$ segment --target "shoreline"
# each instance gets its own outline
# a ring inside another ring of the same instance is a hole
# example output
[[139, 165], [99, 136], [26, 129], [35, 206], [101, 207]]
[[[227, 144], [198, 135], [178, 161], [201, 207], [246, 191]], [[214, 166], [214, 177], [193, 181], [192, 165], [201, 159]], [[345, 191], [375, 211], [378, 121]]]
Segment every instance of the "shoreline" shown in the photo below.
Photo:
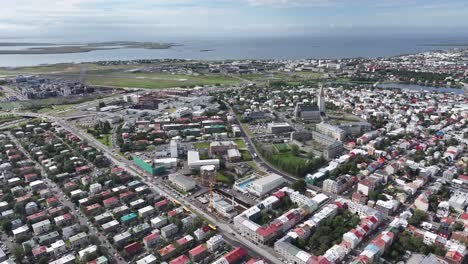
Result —
[[[70, 43], [64, 44], [54, 43], [5, 43], [7, 42], [0, 43], [0, 55], [36, 55], [59, 54], [88, 53], [86, 52], [108, 50], [129, 49], [169, 49], [176, 46], [180, 46], [179, 44], [171, 43], [143, 42], [115, 41], [110, 42], [84, 43], [79, 44]], [[1, 47], [23, 47], [34, 46], [24, 49], [6, 50], [2, 50]], [[53, 46], [51, 47], [44, 47], [46, 46]]]

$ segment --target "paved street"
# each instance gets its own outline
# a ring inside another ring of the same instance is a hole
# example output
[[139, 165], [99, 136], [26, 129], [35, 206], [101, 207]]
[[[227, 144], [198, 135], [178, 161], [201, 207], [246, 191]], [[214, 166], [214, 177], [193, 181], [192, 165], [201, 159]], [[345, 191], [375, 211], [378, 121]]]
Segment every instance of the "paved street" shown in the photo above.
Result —
[[25, 114], [21, 113], [23, 115], [44, 118], [50, 119], [52, 121], [56, 122], [77, 136], [88, 141], [93, 146], [102, 151], [104, 155], [114, 162], [114, 164], [125, 169], [134, 176], [139, 177], [155, 191], [172, 199], [176, 200], [186, 207], [190, 208], [210, 222], [218, 225], [218, 232], [231, 241], [233, 241], [254, 252], [256, 256], [264, 258], [271, 263], [278, 264], [284, 263], [276, 257], [276, 252], [271, 248], [261, 245], [257, 245], [243, 237], [227, 224], [221, 223], [210, 215], [198, 208], [188, 200], [182, 197], [176, 197], [167, 191], [152, 183], [144, 177], [142, 177], [141, 173], [134, 169], [132, 162], [116, 154], [106, 146], [85, 132], [71, 125], [60, 118], [43, 114], [39, 114], [29, 113]]
[[79, 224], [83, 226], [87, 226], [89, 229], [89, 235], [93, 235], [100, 241], [102, 246], [106, 247], [109, 253], [109, 255], [115, 258], [113, 263], [122, 264], [126, 262], [119, 260], [120, 256], [117, 251], [107, 240], [105, 235], [103, 234], [96, 228], [91, 223], [79, 210], [79, 209], [61, 190], [57, 184], [56, 184], [47, 177], [47, 174], [43, 167], [38, 163], [30, 156], [29, 152], [25, 150], [17, 139], [9, 132], [8, 133], [9, 138], [17, 145], [19, 150], [32, 161], [36, 164], [36, 168], [40, 168], [43, 179], [47, 185], [51, 188], [51, 192], [58, 198], [63, 205], [71, 209], [72, 211], [71, 213], [75, 216]]

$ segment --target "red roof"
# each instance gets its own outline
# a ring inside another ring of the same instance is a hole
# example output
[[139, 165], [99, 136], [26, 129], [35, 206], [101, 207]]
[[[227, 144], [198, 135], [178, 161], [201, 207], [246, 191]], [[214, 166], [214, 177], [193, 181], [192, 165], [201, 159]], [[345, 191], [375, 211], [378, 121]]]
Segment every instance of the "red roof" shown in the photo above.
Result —
[[49, 204], [55, 202], [59, 201], [58, 200], [58, 198], [54, 196], [49, 198], [45, 201]]
[[169, 262], [171, 264], [185, 264], [190, 262], [190, 260], [187, 256], [183, 255], [182, 255], [178, 257]]
[[263, 237], [269, 236], [270, 235], [274, 233], [278, 230], [277, 226], [273, 225], [269, 225], [271, 226], [265, 227], [267, 228], [261, 227], [256, 230], [256, 233]]
[[468, 213], [466, 212], [462, 214], [459, 216], [459, 219], [463, 220], [467, 220], [468, 222]]
[[359, 238], [362, 238], [364, 236], [362, 234], [355, 229], [353, 229], [349, 232], [351, 232]]
[[365, 230], [366, 234], [370, 229], [369, 226], [368, 226], [365, 224], [361, 224], [360, 227]]
[[162, 200], [158, 202], [155, 203], [155, 207], [159, 207], [158, 208], [166, 205], [170, 202], [169, 201], [168, 199], [163, 199], [165, 200]]
[[115, 167], [111, 169], [111, 173], [116, 174], [124, 171], [124, 169], [119, 167]]
[[457, 251], [452, 250], [447, 252], [445, 257], [448, 259], [449, 259], [458, 263], [461, 263], [462, 259], [463, 261], [464, 256], [460, 253]]
[[464, 181], [468, 181], [468, 175], [458, 175], [458, 179]]
[[129, 244], [124, 247], [124, 249], [127, 253], [131, 253], [132, 254], [139, 250], [142, 246], [138, 242], [134, 242], [130, 244]]
[[240, 247], [236, 247], [235, 249], [225, 255], [224, 258], [230, 263], [232, 263], [242, 258], [247, 255], [247, 251], [244, 249]]
[[367, 218], [374, 224], [378, 222], [378, 220], [375, 216], [371, 216]]
[[160, 256], [164, 256], [168, 254], [169, 253], [174, 252], [172, 251], [176, 250], [175, 246], [172, 244], [170, 244], [158, 250], [158, 252]]
[[85, 170], [89, 170], [91, 168], [89, 166], [85, 165], [86, 166], [82, 166], [75, 168], [76, 173], [77, 172], [80, 172]]
[[104, 190], [106, 191], [102, 191], [99, 195], [102, 195], [100, 196], [105, 197], [112, 194], [112, 192], [108, 190]]
[[279, 199], [281, 199], [286, 195], [285, 192], [281, 191], [278, 191], [272, 194], [272, 196], [274, 196], [278, 198]]
[[45, 246], [41, 246], [37, 247], [33, 249], [32, 248], [32, 252], [33, 256], [37, 256], [47, 252], [47, 247]]
[[150, 241], [155, 239], [159, 237], [161, 235], [158, 233], [153, 233], [149, 235], [148, 235], [143, 238], [144, 241]]
[[187, 239], [191, 237], [187, 236], [184, 236], [186, 237], [183, 237], [177, 240], [176, 243], [181, 246], [186, 244], [192, 240]]
[[116, 197], [111, 197], [106, 199], [102, 202], [105, 204], [111, 204], [118, 201], [118, 198]]
[[207, 251], [207, 247], [206, 246], [202, 244], [203, 245], [200, 245], [190, 250], [189, 253], [192, 256], [196, 256]]
[[286, 217], [290, 220], [294, 218], [295, 218], [295, 217], [294, 213], [291, 212], [287, 214]]
[[325, 257], [321, 256], [313, 256], [308, 260], [307, 264], [330, 264], [330, 262]]

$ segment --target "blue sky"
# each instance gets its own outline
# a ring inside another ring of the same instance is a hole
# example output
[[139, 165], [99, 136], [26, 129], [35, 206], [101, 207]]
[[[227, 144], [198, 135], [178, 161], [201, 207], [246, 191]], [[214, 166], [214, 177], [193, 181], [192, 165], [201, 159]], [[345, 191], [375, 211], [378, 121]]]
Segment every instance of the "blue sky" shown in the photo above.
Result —
[[187, 37], [266, 36], [363, 34], [414, 34], [454, 34], [468, 32], [468, 5], [466, 0], [437, 1], [429, 0], [209, 0], [22, 0], [2, 1], [2, 13], [0, 17], [0, 38], [17, 38], [21, 37], [44, 38], [64, 38], [89, 40], [162, 39], [182, 38]]

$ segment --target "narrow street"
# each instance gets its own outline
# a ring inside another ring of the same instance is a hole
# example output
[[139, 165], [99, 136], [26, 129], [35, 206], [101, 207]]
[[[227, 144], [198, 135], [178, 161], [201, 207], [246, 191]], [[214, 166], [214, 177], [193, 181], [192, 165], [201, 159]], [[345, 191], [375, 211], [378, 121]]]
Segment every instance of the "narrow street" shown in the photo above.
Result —
[[100, 232], [80, 211], [78, 207], [71, 201], [69, 197], [64, 194], [57, 184], [52, 181], [48, 178], [47, 173], [42, 166], [31, 157], [28, 151], [25, 150], [17, 139], [9, 132], [8, 133], [9, 137], [17, 146], [20, 151], [28, 158], [35, 163], [36, 167], [40, 169], [41, 171], [42, 178], [45, 182], [50, 188], [52, 193], [58, 198], [63, 205], [71, 209], [71, 213], [75, 216], [79, 224], [83, 226], [87, 226], [89, 229], [89, 235], [95, 236], [100, 242], [102, 246], [106, 247], [109, 253], [109, 255], [114, 257], [114, 263], [120, 264], [124, 264], [124, 261], [119, 260], [120, 256], [113, 246], [107, 240], [105, 235]]
[[36, 114], [28, 113], [27, 115], [41, 118], [48, 119], [59, 124], [67, 130], [84, 140], [85, 140], [91, 145], [102, 151], [104, 155], [112, 161], [115, 165], [126, 169], [131, 174], [134, 176], [139, 177], [150, 187], [157, 192], [179, 202], [183, 205], [199, 214], [210, 222], [218, 225], [218, 232], [228, 239], [235, 242], [252, 251], [259, 257], [261, 257], [274, 264], [282, 264], [283, 262], [278, 259], [277, 254], [273, 249], [262, 245], [257, 245], [250, 241], [244, 238], [231, 227], [230, 225], [221, 223], [201, 209], [192, 204], [191, 202], [182, 197], [176, 197], [158, 186], [153, 184], [132, 167], [133, 166], [132, 162], [116, 154], [106, 146], [85, 132], [67, 123], [58, 117], [50, 116], [43, 114]]

